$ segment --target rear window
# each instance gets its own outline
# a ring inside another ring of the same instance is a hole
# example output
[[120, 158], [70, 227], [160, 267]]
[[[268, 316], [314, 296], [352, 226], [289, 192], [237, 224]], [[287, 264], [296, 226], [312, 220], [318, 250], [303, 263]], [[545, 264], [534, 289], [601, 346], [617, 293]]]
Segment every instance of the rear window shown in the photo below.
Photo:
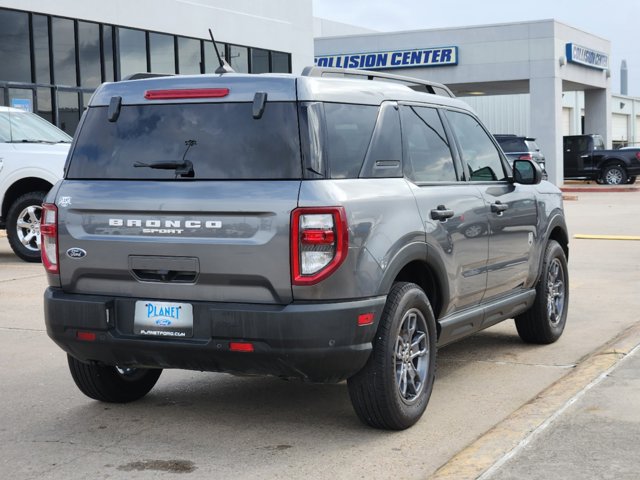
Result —
[[108, 122], [107, 107], [93, 107], [88, 110], [67, 173], [68, 179], [129, 179], [168, 180], [178, 178], [175, 169], [149, 168], [153, 164], [190, 161], [193, 166], [193, 178], [202, 180], [235, 179], [301, 179], [301, 161], [299, 140], [297, 107], [294, 102], [268, 102], [261, 120], [252, 118], [252, 103], [175, 104], [122, 106], [117, 122]]
[[515, 153], [524, 152], [528, 151], [527, 146], [522, 138], [503, 138], [498, 137], [497, 140], [500, 145], [502, 149], [505, 153]]

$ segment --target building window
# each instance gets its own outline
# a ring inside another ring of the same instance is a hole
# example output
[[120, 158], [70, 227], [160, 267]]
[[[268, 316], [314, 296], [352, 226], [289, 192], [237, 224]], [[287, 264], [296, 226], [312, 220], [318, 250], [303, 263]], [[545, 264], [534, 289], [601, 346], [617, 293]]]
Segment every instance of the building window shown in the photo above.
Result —
[[76, 69], [76, 53], [75, 44], [74, 21], [62, 18], [52, 17], [52, 21], [51, 25], [52, 31], [53, 56], [54, 64], [54, 82], [58, 85], [77, 86]]
[[156, 33], [149, 33], [150, 65], [150, 71], [156, 73], [175, 73], [176, 69], [175, 64], [175, 52], [174, 37], [171, 35]]
[[[220, 66], [215, 50], [211, 42], [205, 41], [204, 45], [205, 61], [205, 73], [214, 73], [216, 69]], [[217, 49], [221, 57], [226, 60], [226, 44], [218, 42], [216, 42]]]
[[38, 88], [36, 93], [37, 97], [37, 108], [36, 113], [43, 118], [48, 121], [52, 123], [54, 122], [53, 113], [51, 88]]
[[230, 64], [236, 73], [249, 73], [248, 56], [248, 48], [234, 45], [229, 45]]
[[178, 48], [179, 70], [179, 74], [201, 74], [201, 69], [200, 65], [201, 63], [201, 41], [192, 38], [178, 37]]
[[114, 56], [113, 33], [113, 27], [109, 25], [101, 25], [102, 37], [103, 79], [105, 81], [114, 81], [115, 78], [114, 73]]
[[37, 83], [47, 84], [51, 84], [50, 60], [49, 41], [49, 28], [48, 17], [34, 14], [32, 18], [33, 32], [33, 41], [34, 61], [36, 78], [35, 79]]
[[269, 66], [269, 51], [260, 49], [252, 48], [251, 51], [251, 73], [266, 73], [270, 71]]
[[101, 82], [100, 47], [100, 40], [99, 25], [94, 23], [82, 22], [78, 22], [78, 45], [80, 65], [80, 84], [85, 87], [94, 88], [98, 86]]
[[145, 31], [118, 27], [119, 60], [120, 70], [120, 80], [128, 76], [136, 73], [147, 72], [146, 36]]
[[31, 83], [31, 77], [30, 46], [29, 35], [29, 22], [27, 13], [4, 10], [0, 10], [0, 30], [2, 38], [0, 42], [0, 80], [9, 81]]
[[58, 91], [57, 99], [58, 101], [58, 127], [70, 135], [73, 135], [79, 122], [80, 116], [79, 99], [78, 92]]
[[290, 54], [279, 52], [271, 52], [271, 71], [277, 73], [291, 73]]

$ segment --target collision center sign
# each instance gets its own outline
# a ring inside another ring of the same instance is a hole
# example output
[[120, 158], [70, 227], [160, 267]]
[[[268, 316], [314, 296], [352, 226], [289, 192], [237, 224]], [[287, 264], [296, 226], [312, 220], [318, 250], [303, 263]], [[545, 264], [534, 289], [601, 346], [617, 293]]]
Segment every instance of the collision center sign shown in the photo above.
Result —
[[458, 47], [454, 46], [448, 47], [442, 47], [423, 49], [345, 54], [316, 56], [315, 65], [319, 67], [352, 68], [363, 69], [385, 69], [458, 65]]
[[589, 67], [604, 70], [609, 69], [609, 58], [608, 54], [579, 45], [572, 43], [566, 43], [566, 57], [569, 62], [577, 63]]

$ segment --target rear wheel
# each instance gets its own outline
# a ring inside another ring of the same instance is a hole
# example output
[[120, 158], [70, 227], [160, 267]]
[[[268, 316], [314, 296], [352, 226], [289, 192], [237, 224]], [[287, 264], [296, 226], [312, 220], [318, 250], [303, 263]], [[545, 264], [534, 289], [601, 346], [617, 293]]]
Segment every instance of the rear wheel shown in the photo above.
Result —
[[113, 403], [125, 403], [140, 399], [148, 393], [156, 383], [163, 369], [124, 368], [83, 363], [68, 354], [68, 363], [71, 374], [77, 386], [86, 396], [99, 401]]
[[602, 175], [603, 183], [609, 185], [623, 185], [627, 183], [628, 177], [624, 167], [617, 165], [611, 165], [604, 168]]
[[436, 328], [435, 319], [428, 299], [422, 289], [413, 283], [396, 283], [389, 294], [374, 343], [371, 356], [363, 369], [348, 380], [349, 393], [355, 411], [361, 421], [375, 428], [395, 430], [407, 429], [418, 421], [426, 408], [432, 391], [436, 366]]
[[533, 306], [526, 312], [516, 317], [515, 322], [518, 333], [522, 340], [529, 343], [546, 344], [555, 342], [562, 334], [566, 323], [569, 295], [569, 283], [566, 257], [563, 249], [555, 240], [549, 240], [546, 249], [542, 273], [536, 288], [536, 296]]
[[11, 247], [17, 256], [26, 261], [31, 262], [39, 262], [41, 258], [40, 249], [40, 222], [42, 209], [42, 205], [46, 192], [38, 191], [27, 193], [17, 198], [10, 207], [7, 216], [7, 223], [6, 228], [8, 240]]

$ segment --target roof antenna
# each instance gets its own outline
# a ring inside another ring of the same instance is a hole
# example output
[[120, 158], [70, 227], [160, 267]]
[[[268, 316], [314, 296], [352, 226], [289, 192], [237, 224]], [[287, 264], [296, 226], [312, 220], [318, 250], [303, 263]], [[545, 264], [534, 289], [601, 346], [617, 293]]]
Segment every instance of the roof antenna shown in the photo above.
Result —
[[219, 67], [215, 71], [216, 74], [233, 73], [237, 73], [233, 69], [220, 55], [211, 29], [208, 29], [219, 63]]

